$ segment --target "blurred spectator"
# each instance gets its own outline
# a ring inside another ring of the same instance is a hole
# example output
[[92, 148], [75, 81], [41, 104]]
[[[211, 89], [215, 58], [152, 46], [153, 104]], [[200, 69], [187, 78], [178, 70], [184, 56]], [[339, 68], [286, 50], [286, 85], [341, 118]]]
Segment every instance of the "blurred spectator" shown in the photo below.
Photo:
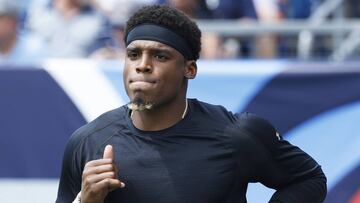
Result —
[[101, 49], [92, 54], [92, 58], [103, 59], [114, 59], [123, 58], [125, 51], [125, 46], [123, 41], [124, 33], [124, 27], [126, 22], [129, 17], [134, 12], [141, 7], [147, 5], [152, 4], [157, 0], [139, 0], [135, 1], [123, 0], [92, 0], [92, 5], [101, 13], [109, 19], [111, 26], [111, 36], [113, 40], [114, 46], [109, 47], [105, 49]]
[[92, 0], [92, 3], [96, 9], [106, 16], [108, 18], [109, 18], [112, 24], [120, 25], [124, 25], [130, 16], [138, 9], [143, 6], [151, 4], [156, 3], [156, 0], [138, 0], [134, 1], [124, 0]]
[[360, 16], [360, 4], [358, 0], [348, 0], [344, 2], [345, 5], [346, 17], [353, 18], [359, 18]]
[[[219, 19], [240, 20], [257, 20], [257, 16], [253, 0], [211, 0], [213, 1], [208, 0], [209, 4], [211, 3], [214, 10], [214, 17]], [[222, 42], [222, 53], [221, 57], [226, 58], [245, 57], [249, 57], [255, 55], [255, 48], [254, 37], [234, 36], [230, 37], [221, 38]]]
[[36, 63], [45, 58], [45, 54], [46, 50], [43, 44], [40, 39], [30, 34], [22, 33], [18, 30], [19, 24], [18, 8], [15, 1], [9, 0], [0, 0], [0, 63], [3, 64], [19, 65], [20, 64]]
[[46, 2], [34, 4], [29, 12], [29, 19], [28, 23], [30, 30], [40, 35], [48, 44], [50, 57], [64, 57], [69, 58], [82, 57], [86, 57], [101, 49], [105, 49], [112, 46], [110, 30], [110, 26], [105, 17], [95, 10], [87, 0], [54, 0], [46, 4]]
[[[167, 4], [182, 11], [187, 15], [194, 19], [212, 19], [213, 15], [211, 10], [208, 8], [205, 0], [158, 0], [158, 4]], [[217, 58], [221, 57], [222, 53], [221, 42], [217, 33], [207, 33], [202, 33], [202, 44], [201, 57], [209, 59], [213, 58]]]
[[257, 17], [254, 4], [252, 0], [216, 0], [218, 1], [218, 5], [214, 11], [217, 18], [228, 19], [240, 19], [245, 18], [256, 19]]
[[302, 19], [310, 17], [312, 8], [312, 0], [279, 0], [279, 5], [282, 15], [283, 18], [300, 19]]
[[[310, 18], [313, 13], [324, 0], [278, 0], [279, 9], [281, 14], [280, 14], [282, 19], [291, 19], [302, 20]], [[279, 43], [278, 50], [278, 56], [288, 58], [297, 57], [299, 49], [298, 50], [299, 37], [297, 33], [296, 35], [292, 35], [280, 36], [278, 39]], [[324, 57], [329, 54], [329, 36], [321, 35], [314, 35], [316, 43], [312, 44], [312, 52], [311, 57], [313, 58], [320, 57], [318, 56]]]
[[295, 19], [305, 19], [310, 17], [313, 12], [324, 0], [278, 0], [278, 3], [280, 11], [282, 15], [282, 18]]
[[[277, 0], [253, 0], [255, 8], [258, 18], [259, 21], [266, 22], [275, 22], [280, 21], [281, 12], [280, 11]], [[272, 58], [277, 57], [277, 43], [278, 45], [277, 37], [276, 35], [268, 34], [261, 34], [263, 35], [259, 35], [256, 39], [256, 56], [260, 58]]]
[[187, 14], [189, 16], [195, 19], [209, 19], [213, 18], [213, 14], [211, 10], [208, 7], [206, 0], [158, 0], [157, 3], [160, 4], [167, 4], [176, 8]]

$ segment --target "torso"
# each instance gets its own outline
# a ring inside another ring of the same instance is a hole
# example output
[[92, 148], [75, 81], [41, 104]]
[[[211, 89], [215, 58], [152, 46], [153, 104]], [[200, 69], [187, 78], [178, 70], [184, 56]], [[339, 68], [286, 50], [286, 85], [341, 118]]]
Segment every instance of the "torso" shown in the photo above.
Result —
[[[83, 149], [87, 153], [82, 155], [83, 164], [90, 160], [100, 158], [105, 145], [110, 144], [114, 146], [115, 157], [119, 170], [120, 178], [127, 186], [123, 189], [119, 189], [109, 194], [105, 202], [161, 202], [246, 202], [245, 195], [247, 181], [242, 177], [246, 171], [239, 170], [239, 165], [236, 157], [238, 153], [234, 150], [233, 141], [234, 133], [237, 132], [235, 120], [230, 113], [218, 112], [202, 107], [195, 111], [193, 106], [188, 115], [176, 125], [164, 130], [147, 132], [136, 129], [128, 118], [112, 124], [88, 137]], [[100, 135], [104, 139], [98, 146], [91, 146], [91, 143], [98, 143]], [[199, 105], [198, 103], [192, 101], [191, 105]], [[216, 111], [222, 110], [217, 107]]]

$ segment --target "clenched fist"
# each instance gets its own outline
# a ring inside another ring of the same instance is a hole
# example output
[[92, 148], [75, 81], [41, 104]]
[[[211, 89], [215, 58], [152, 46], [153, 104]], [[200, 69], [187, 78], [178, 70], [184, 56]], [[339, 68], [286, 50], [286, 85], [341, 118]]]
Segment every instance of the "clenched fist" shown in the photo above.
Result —
[[118, 179], [118, 170], [114, 161], [114, 156], [113, 149], [111, 145], [107, 145], [104, 150], [103, 159], [93, 160], [87, 163], [86, 162], [82, 176], [81, 201], [81, 203], [103, 203], [104, 200], [108, 193], [116, 189], [125, 187], [125, 184]]

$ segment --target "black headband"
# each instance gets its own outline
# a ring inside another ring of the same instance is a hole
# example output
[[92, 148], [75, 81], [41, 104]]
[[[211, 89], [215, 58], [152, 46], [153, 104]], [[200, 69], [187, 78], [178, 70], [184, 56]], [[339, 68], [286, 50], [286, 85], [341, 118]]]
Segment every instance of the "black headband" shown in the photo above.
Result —
[[128, 46], [132, 41], [137, 40], [148, 40], [157, 41], [170, 46], [178, 51], [188, 60], [195, 60], [194, 54], [192, 52], [187, 42], [180, 36], [174, 32], [167, 28], [158, 25], [152, 24], [142, 24], [140, 25], [135, 27], [130, 31], [126, 37], [126, 46]]

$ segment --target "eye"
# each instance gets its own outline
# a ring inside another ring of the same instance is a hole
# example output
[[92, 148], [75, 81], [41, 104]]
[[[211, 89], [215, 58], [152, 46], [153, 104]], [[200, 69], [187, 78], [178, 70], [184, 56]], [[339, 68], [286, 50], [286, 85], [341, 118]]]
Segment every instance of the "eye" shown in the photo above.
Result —
[[139, 57], [139, 53], [134, 51], [129, 51], [127, 52], [127, 56], [130, 60], [134, 60], [137, 59]]
[[169, 57], [164, 54], [159, 53], [155, 54], [154, 58], [155, 57], [158, 61], [165, 61], [169, 59]]

